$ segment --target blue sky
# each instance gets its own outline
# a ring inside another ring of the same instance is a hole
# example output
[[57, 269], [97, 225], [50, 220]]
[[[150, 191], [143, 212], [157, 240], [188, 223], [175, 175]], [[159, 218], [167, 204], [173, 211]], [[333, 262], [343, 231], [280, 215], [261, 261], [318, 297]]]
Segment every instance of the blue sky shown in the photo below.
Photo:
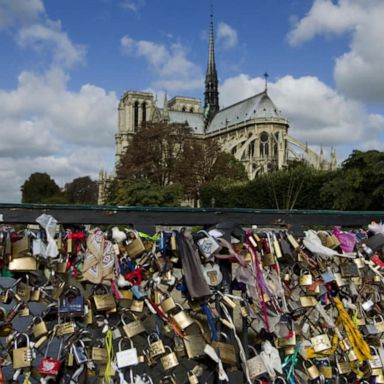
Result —
[[[157, 93], [160, 104], [166, 90], [169, 96], [182, 95], [202, 97], [207, 54], [210, 2], [206, 0], [54, 0], [0, 0], [0, 192], [0, 202], [16, 202], [20, 200], [20, 187], [31, 172], [48, 172], [60, 186], [78, 176], [89, 175], [96, 178], [100, 167], [110, 172], [113, 168], [118, 99], [125, 90], [150, 90]], [[290, 120], [290, 134], [318, 150], [322, 144], [327, 154], [334, 145], [340, 162], [354, 149], [382, 149], [384, 86], [384, 78], [381, 74], [384, 63], [384, 24], [384, 5], [382, 0], [243, 0], [236, 2], [228, 0], [213, 1], [216, 41], [216, 56], [220, 85], [220, 104], [225, 106], [263, 90], [263, 74], [266, 70], [270, 75], [269, 93], [285, 117]]]

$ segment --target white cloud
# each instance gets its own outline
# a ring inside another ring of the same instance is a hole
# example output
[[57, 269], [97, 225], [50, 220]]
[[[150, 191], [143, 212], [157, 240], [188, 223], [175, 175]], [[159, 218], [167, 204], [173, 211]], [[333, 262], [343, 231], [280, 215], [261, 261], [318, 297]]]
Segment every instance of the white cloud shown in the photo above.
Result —
[[227, 24], [221, 21], [218, 25], [218, 30], [217, 35], [219, 44], [220, 43], [222, 43], [222, 46], [226, 49], [232, 48], [236, 46], [238, 42], [238, 36], [237, 32], [234, 28]]
[[[286, 76], [273, 83], [269, 83], [269, 93], [278, 108], [282, 110], [282, 116], [288, 118], [290, 122], [290, 134], [303, 142], [307, 142], [313, 145], [329, 145], [350, 144], [357, 148], [363, 148], [364, 143], [371, 143], [377, 141], [380, 133], [384, 132], [384, 119], [382, 115], [369, 114], [361, 103], [346, 98], [336, 91], [321, 82], [318, 78], [311, 76], [296, 78]], [[264, 89], [264, 78], [252, 78], [243, 74], [236, 77], [228, 79], [223, 83], [220, 89], [221, 100], [227, 105], [258, 93]]]
[[36, 21], [45, 12], [44, 7], [42, 0], [0, 0], [0, 29], [10, 27], [16, 25], [27, 25]]
[[78, 176], [89, 175], [96, 178], [99, 168], [111, 169], [114, 155], [114, 135], [116, 131], [116, 108], [118, 100], [115, 94], [91, 84], [85, 84], [77, 91], [70, 91], [67, 86], [69, 79], [61, 69], [55, 68], [40, 76], [27, 71], [20, 74], [17, 88], [10, 91], [0, 91], [0, 195], [3, 202], [20, 200], [19, 187], [32, 172], [47, 172], [60, 184], [62, 180], [66, 182]]
[[141, 57], [145, 59], [154, 73], [158, 78], [154, 85], [157, 86], [167, 86], [167, 89], [171, 91], [188, 90], [200, 88], [203, 80], [200, 67], [187, 58], [187, 50], [179, 43], [166, 45], [144, 40], [135, 40], [126, 35], [120, 39], [121, 46], [124, 53], [133, 56]]
[[145, 6], [145, 1], [143, 0], [122, 0], [120, 4], [120, 6], [133, 12], [136, 13], [144, 6]]
[[84, 62], [85, 56], [85, 48], [82, 46], [73, 44], [66, 33], [62, 31], [60, 22], [47, 22], [46, 25], [40, 24], [34, 24], [27, 27], [21, 28], [17, 36], [17, 41], [20, 46], [24, 48], [32, 48], [39, 52], [46, 49], [52, 51], [53, 61], [57, 66], [59, 64], [65, 67], [70, 67], [75, 64]]
[[380, 0], [339, 0], [335, 2], [328, 0], [315, 0], [312, 7], [306, 16], [300, 19], [287, 37], [291, 45], [298, 45], [310, 40], [319, 35], [331, 36], [351, 32], [350, 50], [336, 59], [334, 75], [338, 89], [350, 97], [367, 101], [380, 102], [384, 101], [384, 78], [380, 75], [384, 66], [384, 41], [382, 37], [384, 33], [384, 2]]

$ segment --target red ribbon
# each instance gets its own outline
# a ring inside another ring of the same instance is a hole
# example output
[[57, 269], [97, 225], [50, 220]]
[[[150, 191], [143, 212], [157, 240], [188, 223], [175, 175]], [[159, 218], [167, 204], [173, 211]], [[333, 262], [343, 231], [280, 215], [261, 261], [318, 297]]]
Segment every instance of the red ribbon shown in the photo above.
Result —
[[141, 282], [143, 278], [143, 274], [144, 268], [139, 268], [135, 270], [134, 271], [125, 273], [124, 276], [125, 279], [130, 282], [134, 285], [140, 285]]
[[76, 249], [75, 250], [76, 253], [80, 251], [80, 247], [82, 242], [85, 241], [86, 237], [85, 232], [81, 231], [77, 231], [75, 232], [69, 231], [66, 236], [68, 240], [72, 240], [75, 245]]

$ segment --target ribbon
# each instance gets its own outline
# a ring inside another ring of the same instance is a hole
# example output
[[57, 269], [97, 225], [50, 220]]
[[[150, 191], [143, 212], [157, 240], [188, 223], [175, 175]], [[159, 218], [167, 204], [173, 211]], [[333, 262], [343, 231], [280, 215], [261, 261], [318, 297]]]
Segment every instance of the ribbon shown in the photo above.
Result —
[[105, 370], [105, 379], [106, 383], [110, 383], [112, 371], [112, 367], [113, 349], [113, 337], [111, 329], [108, 329], [108, 330], [105, 337], [105, 342], [107, 353], [107, 362]]
[[337, 321], [338, 324], [343, 324], [349, 341], [350, 342], [358, 360], [361, 364], [365, 360], [372, 360], [373, 358], [371, 354], [369, 346], [364, 339], [362, 335], [353, 321], [348, 314], [339, 298], [337, 296], [333, 299], [339, 314]]
[[295, 380], [293, 376], [295, 367], [297, 365], [298, 359], [298, 354], [300, 349], [301, 343], [299, 343], [295, 346], [294, 351], [295, 352], [291, 355], [286, 357], [285, 361], [282, 365], [283, 369], [289, 367], [287, 377], [289, 384], [295, 384]]
[[136, 286], [139, 285], [142, 281], [144, 268], [139, 268], [131, 272], [129, 272], [124, 274], [124, 278], [131, 283]]
[[56, 242], [54, 238], [56, 232], [57, 220], [50, 215], [45, 214], [41, 214], [36, 220], [36, 222], [42, 226], [45, 230], [47, 238], [48, 244], [45, 251], [47, 251], [42, 255], [45, 257], [49, 257], [54, 258], [58, 256], [59, 254]]
[[203, 311], [207, 317], [208, 324], [211, 332], [211, 337], [213, 341], [218, 341], [218, 335], [214, 320], [212, 313], [207, 303], [203, 304], [202, 303], [201, 307]]
[[30, 380], [29, 379], [31, 375], [31, 372], [29, 371], [25, 373], [25, 377], [23, 383], [24, 384], [32, 384]]
[[158, 234], [152, 235], [152, 236], [143, 232], [139, 231], [137, 232], [140, 238], [148, 239], [149, 240], [156, 241], [160, 239], [160, 235]]

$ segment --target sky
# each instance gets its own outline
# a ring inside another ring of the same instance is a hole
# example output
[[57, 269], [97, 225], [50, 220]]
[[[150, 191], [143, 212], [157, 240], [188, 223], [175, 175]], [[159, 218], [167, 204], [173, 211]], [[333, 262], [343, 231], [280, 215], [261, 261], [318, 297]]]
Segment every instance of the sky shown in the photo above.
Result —
[[[75, 178], [88, 175], [97, 180], [100, 168], [112, 173], [114, 166], [114, 136], [117, 131], [117, 103], [126, 90], [154, 91], [161, 106], [166, 91], [169, 98], [178, 95], [203, 97], [208, 48], [208, 35], [211, 4], [206, 0], [0, 0], [0, 202], [21, 202], [21, 184], [34, 172], [47, 172], [61, 187]], [[353, 150], [384, 149], [384, 75], [384, 0], [377, 0], [212, 0], [214, 13], [216, 60], [219, 79], [220, 105], [224, 107], [264, 90], [264, 72], [269, 74], [269, 94], [282, 113], [290, 122], [290, 135], [318, 150], [322, 145], [328, 154], [332, 146], [336, 148], [338, 161], [342, 162]]]

